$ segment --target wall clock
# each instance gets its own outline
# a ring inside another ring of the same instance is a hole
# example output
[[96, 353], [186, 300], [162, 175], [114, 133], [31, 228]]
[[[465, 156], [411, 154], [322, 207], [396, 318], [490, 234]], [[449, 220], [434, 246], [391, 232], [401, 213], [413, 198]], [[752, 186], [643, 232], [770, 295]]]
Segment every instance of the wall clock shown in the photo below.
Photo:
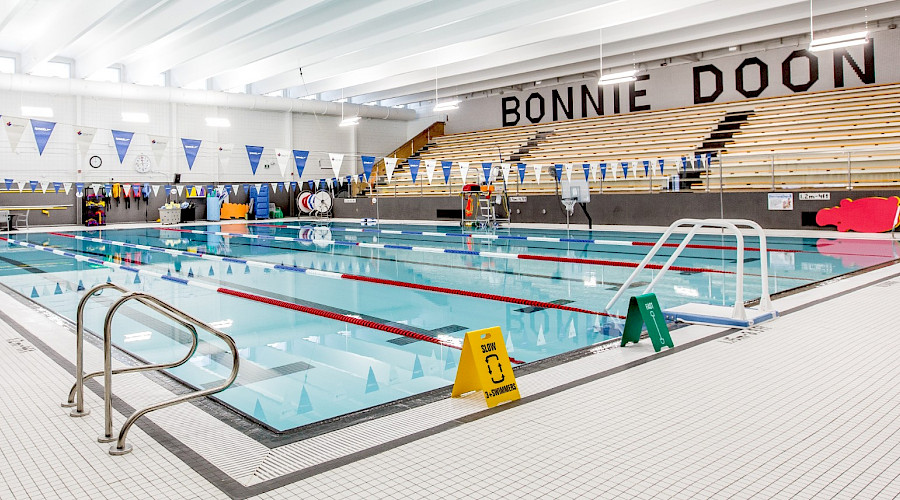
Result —
[[93, 168], [99, 168], [102, 164], [102, 159], [98, 156], [91, 156], [89, 160], [89, 165]]
[[149, 156], [143, 154], [139, 154], [135, 159], [134, 167], [137, 172], [142, 173], [146, 173], [150, 171], [151, 167], [151, 160]]

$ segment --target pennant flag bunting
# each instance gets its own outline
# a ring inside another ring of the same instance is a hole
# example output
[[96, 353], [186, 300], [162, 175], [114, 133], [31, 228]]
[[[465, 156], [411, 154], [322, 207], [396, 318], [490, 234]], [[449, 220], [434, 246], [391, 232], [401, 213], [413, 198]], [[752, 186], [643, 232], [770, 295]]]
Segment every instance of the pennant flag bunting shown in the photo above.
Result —
[[115, 146], [120, 160], [120, 164], [123, 163], [133, 137], [134, 133], [125, 131], [111, 130]]
[[6, 178], [5, 181], [6, 190], [11, 190], [14, 182], [14, 179], [12, 179]]
[[53, 183], [54, 191], [57, 195], [62, 187], [62, 183], [60, 182], [55, 181]]
[[69, 182], [65, 183], [63, 183], [63, 186], [64, 192], [67, 196], [68, 195], [72, 187], [73, 183]]
[[563, 169], [563, 165], [561, 164], [555, 164], [554, 167], [556, 180], [559, 181], [561, 180], [561, 177]]
[[517, 168], [519, 179], [520, 182], [524, 182], [524, 180], [526, 172], [526, 165], [527, 164], [519, 162], [521, 163], [517, 163]]
[[451, 173], [452, 161], [441, 161], [441, 166], [443, 174], [444, 174], [445, 184], [448, 184]]
[[408, 159], [409, 169], [410, 167], [410, 173], [412, 177], [412, 182], [415, 183], [416, 181], [420, 165], [420, 159]]
[[664, 159], [659, 159], [657, 160], [660, 172], [660, 174], [663, 174], [665, 165]]
[[508, 163], [501, 163], [500, 166], [500, 170], [504, 183], [508, 183], [510, 164]]
[[39, 152], [39, 156], [41, 156], [56, 124], [55, 122], [41, 121], [32, 119], [31, 123], [34, 136]]
[[583, 163], [582, 166], [583, 173], [585, 178], [585, 181], [589, 181], [589, 177], [591, 172], [591, 167], [590, 163]]
[[81, 197], [83, 196], [84, 188], [84, 183], [80, 182], [76, 182], [78, 183], [75, 183], [76, 191], [76, 197]]
[[76, 143], [78, 147], [79, 154], [84, 159], [87, 155], [90, 147], [92, 143], [96, 132], [96, 128], [90, 127], [80, 127], [75, 132]]
[[31, 192], [34, 193], [39, 183], [37, 182], [39, 181], [31, 180], [29, 183], [31, 188]]
[[303, 172], [309, 155], [309, 151], [303, 150], [293, 150], [293, 154], [296, 168], [298, 175], [298, 180], [302, 178]]
[[643, 164], [645, 172], [645, 176], [649, 176], [650, 165], [650, 161], [646, 160], [643, 160]]
[[607, 165], [604, 161], [599, 164], [599, 167], [601, 175], [601, 180], [605, 180], [607, 169]]
[[233, 143], [227, 143], [225, 144], [219, 144], [217, 152], [218, 160], [220, 168], [224, 169], [228, 167], [230, 160], [232, 156], [234, 145]]
[[279, 168], [282, 177], [284, 177], [286, 172], [288, 160], [289, 160], [289, 151], [285, 149], [275, 148], [276, 162]]
[[463, 183], [465, 183], [470, 164], [470, 162], [459, 162], [460, 172], [460, 176]]
[[482, 162], [482, 167], [484, 178], [484, 182], [488, 184], [492, 182], [491, 176], [492, 176], [492, 162]]
[[198, 153], [202, 140], [192, 139], [181, 138], [182, 141], [185, 157], [186, 158], [189, 170], [191, 170]]
[[50, 184], [50, 181], [41, 181], [40, 184], [42, 193], [46, 193], [47, 190]]
[[536, 183], [540, 184], [540, 179], [543, 167], [541, 165], [535, 164], [533, 167]]
[[164, 136], [150, 135], [150, 144], [153, 157], [157, 165], [161, 165], [164, 157], [168, 142], [168, 138]]
[[264, 149], [264, 146], [257, 146], [245, 145], [248, 156], [249, 161], [253, 175], [255, 175], [257, 170], [262, 153]]
[[571, 182], [571, 178], [573, 170], [573, 164], [567, 162], [564, 166], [566, 176], [567, 180]]
[[626, 180], [627, 178], [628, 173], [628, 169], [629, 165], [628, 162], [621, 162], [621, 165], [623, 173], [623, 176]]
[[371, 176], [375, 161], [375, 156], [361, 156], [361, 159], [363, 168], [363, 172], [366, 182], [370, 181]]
[[387, 182], [390, 183], [392, 179], [392, 175], [399, 159], [395, 157], [385, 157], [384, 159], [386, 175], [387, 175]]
[[344, 158], [344, 154], [338, 153], [329, 153], [329, 157], [334, 175], [339, 178], [339, 172]]
[[12, 152], [15, 152], [18, 144], [25, 130], [26, 120], [22, 118], [12, 117], [7, 117], [5, 124], [5, 128]]
[[425, 161], [426, 174], [428, 181], [429, 186], [432, 182], [436, 166], [436, 160], [430, 159]]

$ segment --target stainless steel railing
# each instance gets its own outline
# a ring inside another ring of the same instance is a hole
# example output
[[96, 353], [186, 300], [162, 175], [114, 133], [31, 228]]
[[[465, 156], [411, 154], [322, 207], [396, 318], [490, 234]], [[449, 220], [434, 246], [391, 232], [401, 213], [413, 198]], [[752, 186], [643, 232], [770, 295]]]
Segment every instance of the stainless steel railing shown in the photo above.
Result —
[[[104, 434], [97, 438], [99, 442], [115, 442], [108, 452], [112, 455], [122, 455], [132, 451], [132, 447], [125, 440], [132, 425], [142, 416], [149, 412], [223, 391], [233, 383], [239, 371], [239, 357], [235, 341], [228, 335], [149, 294], [141, 292], [131, 292], [115, 284], [107, 283], [91, 288], [80, 301], [77, 312], [76, 345], [76, 382], [63, 406], [76, 406], [71, 415], [77, 417], [86, 415], [90, 411], [83, 409], [83, 381], [102, 374], [104, 379]], [[216, 387], [187, 394], [139, 409], [126, 419], [117, 436], [113, 435], [112, 412], [112, 375], [116, 374], [165, 369], [179, 366], [187, 362], [196, 351], [198, 344], [197, 326], [225, 342], [232, 354], [232, 368], [229, 375], [222, 384]], [[184, 326], [192, 335], [192, 344], [189, 353], [178, 361], [172, 363], [144, 365], [112, 370], [112, 322], [117, 311], [126, 303], [132, 300], [136, 301]], [[103, 346], [104, 356], [104, 370], [83, 375], [83, 311], [87, 301], [105, 288], [110, 288], [125, 293], [108, 308], [104, 322]]]

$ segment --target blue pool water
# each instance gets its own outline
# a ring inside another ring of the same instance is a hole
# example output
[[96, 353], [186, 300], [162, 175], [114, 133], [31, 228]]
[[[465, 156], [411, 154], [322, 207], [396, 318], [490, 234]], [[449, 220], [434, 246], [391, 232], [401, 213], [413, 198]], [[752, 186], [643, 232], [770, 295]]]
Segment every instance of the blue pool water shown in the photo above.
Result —
[[[215, 397], [279, 432], [450, 385], [455, 376], [460, 344], [466, 331], [500, 325], [511, 357], [528, 363], [618, 337], [622, 321], [592, 314], [602, 309], [650, 247], [630, 241], [653, 243], [658, 233], [498, 230], [498, 239], [464, 236], [456, 226], [362, 228], [354, 224], [306, 225], [299, 223], [246, 225], [238, 223], [181, 227], [194, 232], [158, 228], [68, 232], [83, 239], [48, 233], [11, 234], [10, 239], [62, 250], [72, 255], [61, 255], [9, 243], [0, 246], [0, 283], [71, 320], [83, 288], [109, 281], [154, 295], [232, 335], [241, 351], [241, 370], [235, 385]], [[900, 246], [890, 241], [769, 238], [769, 285], [773, 292], [787, 290], [898, 258]], [[697, 236], [676, 264], [684, 269], [667, 273], [655, 290], [663, 309], [690, 302], [733, 305], [736, 257], [733, 236]], [[136, 356], [154, 363], [180, 359], [190, 342], [187, 333], [137, 304], [124, 308], [113, 323], [113, 343]], [[170, 373], [194, 387], [215, 387], [232, 368], [222, 342], [201, 333], [201, 344], [193, 360]], [[388, 326], [439, 340], [438, 344], [326, 317], [219, 293], [218, 287]], [[86, 308], [86, 326], [101, 333], [103, 316], [117, 294], [108, 290]], [[745, 300], [759, 297], [760, 253], [746, 253]], [[116, 263], [151, 272], [143, 275], [115, 268]], [[647, 270], [639, 276], [639, 285], [650, 281], [657, 271]], [[624, 314], [628, 300], [620, 300], [611, 314]], [[661, 265], [673, 249], [667, 248], [653, 262]], [[543, 306], [514, 303], [518, 298], [539, 301]], [[561, 242], [533, 240], [547, 237], [567, 239]], [[758, 247], [758, 241], [747, 237], [747, 247]], [[400, 231], [453, 234], [395, 234]], [[92, 262], [77, 261], [73, 256], [92, 257]], [[353, 277], [377, 278], [379, 282], [360, 281]], [[152, 276], [169, 273], [175, 280]], [[440, 288], [424, 290], [405, 285]], [[509, 259], [509, 253], [528, 257]]]

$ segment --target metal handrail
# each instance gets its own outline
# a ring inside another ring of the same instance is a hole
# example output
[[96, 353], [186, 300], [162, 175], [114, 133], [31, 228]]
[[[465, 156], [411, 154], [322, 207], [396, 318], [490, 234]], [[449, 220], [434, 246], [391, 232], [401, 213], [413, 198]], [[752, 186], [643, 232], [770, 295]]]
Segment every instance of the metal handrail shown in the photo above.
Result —
[[703, 227], [715, 227], [732, 230], [737, 240], [736, 298], [732, 317], [736, 319], [746, 319], [746, 313], [743, 302], [743, 285], [744, 243], [743, 236], [737, 226], [746, 226], [756, 231], [760, 242], [759, 247], [761, 267], [761, 293], [759, 309], [768, 312], [772, 307], [768, 284], [767, 251], [766, 239], [763, 229], [756, 222], [744, 219], [697, 219], [685, 218], [673, 222], [659, 239], [606, 306], [605, 311], [609, 311], [654, 256], [677, 228], [687, 225], [692, 225], [691, 229], [651, 282], [642, 293], [649, 293], [666, 272], [688, 244], [699, 229]]
[[112, 436], [111, 343], [111, 328], [114, 315], [121, 306], [130, 300], [149, 301], [190, 323], [196, 325], [225, 342], [232, 353], [232, 369], [230, 374], [223, 384], [217, 387], [183, 395], [170, 400], [154, 404], [135, 411], [126, 421], [120, 430], [116, 443], [109, 450], [110, 455], [123, 455], [132, 451], [131, 445], [125, 443], [127, 433], [138, 418], [149, 412], [201, 397], [207, 396], [227, 389], [236, 379], [239, 368], [239, 354], [234, 340], [228, 335], [191, 316], [151, 295], [141, 292], [130, 292], [118, 299], [108, 310], [104, 324], [104, 396], [105, 418], [105, 434], [101, 439], [106, 439]]
[[[86, 380], [102, 375], [103, 371], [95, 372], [85, 375], [83, 370], [84, 346], [84, 323], [83, 314], [86, 304], [91, 297], [99, 296], [99, 292], [108, 288], [118, 291], [124, 294], [131, 291], [113, 283], [103, 283], [88, 290], [79, 302], [76, 313], [76, 380], [69, 392], [67, 401], [61, 404], [62, 407], [76, 407], [69, 415], [73, 417], [81, 417], [90, 414], [90, 409], [84, 409], [83, 387]], [[197, 332], [193, 325], [159, 307], [155, 303], [145, 300], [139, 300], [142, 304], [184, 326], [192, 334], [192, 346], [189, 353], [182, 359], [173, 363], [144, 365], [113, 370], [113, 374], [129, 373], [171, 368], [184, 364], [195, 352], [198, 346]]]

